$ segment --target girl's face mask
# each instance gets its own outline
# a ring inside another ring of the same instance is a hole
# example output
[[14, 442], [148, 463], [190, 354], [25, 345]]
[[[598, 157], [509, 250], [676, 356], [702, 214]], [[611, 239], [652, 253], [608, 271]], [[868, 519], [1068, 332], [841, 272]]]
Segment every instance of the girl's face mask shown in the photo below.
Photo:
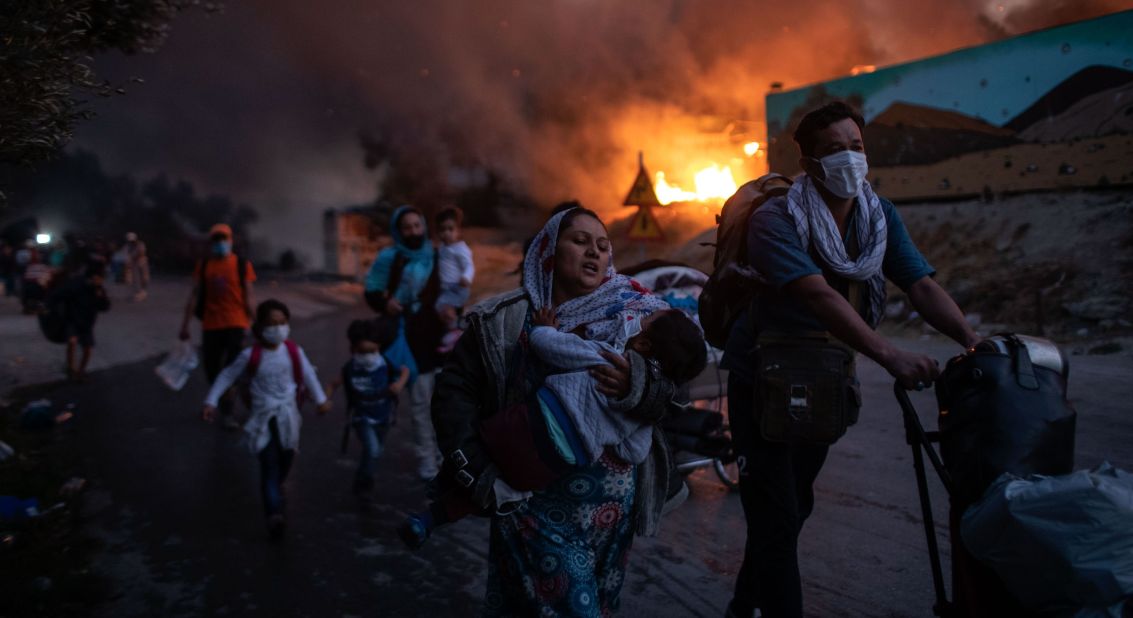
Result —
[[289, 335], [289, 325], [283, 324], [284, 325], [269, 326], [262, 329], [261, 333], [261, 337], [268, 345], [278, 345], [284, 342]]

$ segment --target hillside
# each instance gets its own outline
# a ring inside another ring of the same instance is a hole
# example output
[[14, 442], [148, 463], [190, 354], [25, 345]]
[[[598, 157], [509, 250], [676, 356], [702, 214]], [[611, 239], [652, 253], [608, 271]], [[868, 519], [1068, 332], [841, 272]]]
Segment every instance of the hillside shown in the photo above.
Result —
[[1133, 82], [1133, 72], [1115, 67], [1103, 66], [1089, 66], [1077, 72], [1061, 82], [1003, 126], [1020, 133], [1046, 118], [1063, 113], [1079, 101], [1094, 94]]
[[1133, 82], [1099, 92], [1081, 99], [1059, 115], [1040, 120], [1020, 133], [1019, 137], [1030, 142], [1045, 143], [1103, 136], [1117, 133], [1124, 134], [1133, 134]]
[[901, 102], [897, 102], [892, 104], [872, 120], [869, 124], [895, 127], [939, 129], [980, 133], [997, 136], [1011, 136], [1015, 133], [1011, 129], [996, 127], [981, 119], [952, 111]]

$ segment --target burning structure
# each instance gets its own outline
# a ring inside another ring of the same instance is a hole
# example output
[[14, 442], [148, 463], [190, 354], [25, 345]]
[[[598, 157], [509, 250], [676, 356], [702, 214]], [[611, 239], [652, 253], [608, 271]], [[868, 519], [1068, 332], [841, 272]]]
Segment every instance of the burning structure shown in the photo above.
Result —
[[356, 280], [364, 278], [379, 250], [390, 243], [389, 237], [383, 234], [376, 221], [377, 208], [372, 206], [356, 206], [336, 209], [328, 209], [324, 212], [323, 219], [324, 270], [329, 273], [350, 277]]

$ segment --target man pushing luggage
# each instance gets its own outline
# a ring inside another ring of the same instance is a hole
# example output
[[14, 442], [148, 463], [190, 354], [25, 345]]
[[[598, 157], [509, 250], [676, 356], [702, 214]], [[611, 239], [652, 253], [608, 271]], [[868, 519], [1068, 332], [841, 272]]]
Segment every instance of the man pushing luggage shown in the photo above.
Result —
[[966, 348], [979, 340], [950, 296], [932, 278], [934, 271], [912, 242], [893, 203], [876, 195], [868, 181], [862, 117], [845, 103], [834, 102], [810, 112], [800, 122], [794, 136], [801, 152], [799, 163], [805, 173], [797, 178], [785, 195], [770, 198], [755, 210], [747, 224], [747, 263], [761, 275], [750, 308], [737, 319], [728, 339], [722, 366], [730, 371], [728, 389], [731, 430], [740, 466], [740, 488], [747, 525], [747, 544], [727, 616], [750, 617], [758, 607], [765, 618], [803, 615], [797, 552], [797, 537], [814, 504], [813, 485], [830, 447], [856, 419], [861, 400], [853, 364], [857, 351], [873, 359], [909, 389], [929, 386], [939, 371], [933, 358], [901, 350], [874, 331], [883, 313], [887, 278], [903, 290], [925, 321]]

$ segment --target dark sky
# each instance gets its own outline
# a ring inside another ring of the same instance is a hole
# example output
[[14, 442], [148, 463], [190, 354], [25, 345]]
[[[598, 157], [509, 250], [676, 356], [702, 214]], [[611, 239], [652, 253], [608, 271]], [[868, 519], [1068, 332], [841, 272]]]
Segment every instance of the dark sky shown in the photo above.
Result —
[[853, 65], [896, 63], [1132, 7], [1133, 0], [934, 0], [801, 0], [783, 3], [745, 0], [416, 0], [409, 2], [268, 0], [230, 1], [222, 15], [191, 12], [175, 20], [168, 41], [156, 55], [99, 57], [96, 68], [115, 83], [140, 76], [146, 83], [128, 85], [128, 94], [94, 103], [98, 117], [80, 127], [74, 145], [96, 151], [111, 172], [147, 175], [162, 171], [190, 180], [202, 191], [226, 194], [253, 205], [262, 215], [255, 234], [270, 238], [274, 247], [295, 246], [314, 257], [321, 241], [321, 210], [375, 198], [378, 176], [364, 168], [356, 134], [361, 130], [381, 133], [398, 146], [424, 153], [442, 165], [490, 166], [503, 172], [509, 184], [547, 204], [574, 196], [603, 212], [619, 204], [636, 170], [636, 151], [643, 148], [655, 169], [679, 168], [686, 153], [675, 147], [707, 115], [763, 122], [763, 96], [770, 81], [781, 81], [788, 88], [846, 74]]

